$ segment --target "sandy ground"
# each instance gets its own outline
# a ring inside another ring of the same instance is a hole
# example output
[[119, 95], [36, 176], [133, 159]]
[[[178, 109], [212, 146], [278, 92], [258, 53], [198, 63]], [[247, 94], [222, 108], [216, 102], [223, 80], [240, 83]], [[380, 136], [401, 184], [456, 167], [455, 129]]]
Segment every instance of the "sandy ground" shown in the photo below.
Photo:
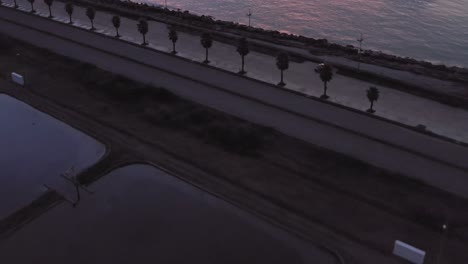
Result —
[[169, 263], [293, 263], [336, 263], [332, 255], [245, 212], [191, 185], [148, 165], [133, 165], [115, 170], [91, 186], [94, 194], [85, 194], [81, 203], [75, 209], [64, 202], [23, 229], [8, 240], [0, 244], [0, 258], [2, 262], [14, 264], [27, 263]]
[[[462, 109], [449, 106], [430, 100], [389, 88], [336, 74], [330, 85], [329, 93], [332, 101], [361, 110], [366, 110], [369, 106], [365, 93], [370, 86], [377, 86], [380, 91], [380, 98], [376, 104], [377, 115], [412, 126], [423, 125], [429, 130], [435, 133], [464, 142], [468, 142], [468, 122], [468, 112]], [[286, 88], [314, 96], [321, 96], [323, 85], [317, 75], [313, 71], [316, 65], [311, 62], [296, 63], [291, 61], [289, 69], [285, 73]], [[249, 77], [276, 84], [279, 80], [279, 72], [275, 66], [275, 58], [256, 52], [251, 52], [246, 59], [246, 69]], [[210, 51], [211, 64], [217, 67], [234, 72], [238, 72], [240, 67], [240, 58], [233, 46], [215, 41]], [[204, 51], [200, 43], [199, 37], [179, 32], [179, 40], [177, 44], [178, 55], [190, 59], [200, 61], [204, 56]], [[172, 45], [167, 36], [167, 25], [152, 21], [148, 24], [150, 28], [147, 38], [151, 47], [159, 50], [170, 51]], [[136, 21], [122, 18], [120, 33], [125, 40], [140, 43], [143, 39], [136, 29]], [[99, 32], [110, 35], [114, 35], [115, 31], [110, 22], [112, 15], [98, 11], [94, 23]], [[83, 8], [75, 7], [73, 18], [76, 26], [90, 28], [90, 22], [86, 16]], [[57, 20], [68, 23], [68, 16], [64, 10], [64, 2], [54, 2], [53, 13]], [[375, 69], [379, 71], [389, 71], [392, 75], [396, 74], [408, 79], [416, 80], [421, 77], [413, 74], [409, 75], [391, 70]], [[46, 6], [41, 2], [37, 2], [36, 7], [40, 15], [47, 15], [48, 11]], [[25, 10], [30, 10], [30, 4], [24, 0], [18, 0], [19, 5]], [[334, 61], [338, 59], [324, 57], [323, 60]], [[439, 87], [441, 82], [437, 82], [432, 84]], [[376, 68], [368, 65], [363, 67]], [[4, 3], [13, 2], [8, 0]]]
[[100, 160], [105, 151], [105, 146], [92, 138], [62, 122], [47, 115], [9, 96], [0, 94], [0, 166], [1, 170], [0, 177], [0, 220], [33, 200], [47, 189], [42, 185], [58, 186], [70, 185], [59, 176], [73, 166], [76, 174]]

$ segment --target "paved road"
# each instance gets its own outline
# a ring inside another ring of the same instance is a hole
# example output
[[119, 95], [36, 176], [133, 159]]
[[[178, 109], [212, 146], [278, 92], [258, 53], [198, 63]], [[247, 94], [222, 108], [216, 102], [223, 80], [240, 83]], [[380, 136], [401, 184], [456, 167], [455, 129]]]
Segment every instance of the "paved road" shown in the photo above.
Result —
[[[421, 124], [434, 133], [465, 142], [468, 142], [468, 112], [462, 109], [441, 104], [437, 102], [373, 83], [347, 77], [339, 74], [335, 74], [329, 90], [331, 96], [329, 100], [355, 109], [364, 110], [370, 106], [365, 93], [369, 86], [377, 86], [380, 91], [380, 98], [376, 106], [377, 111], [376, 115], [408, 125], [414, 126]], [[288, 69], [285, 74], [286, 88], [317, 97], [322, 94], [323, 85], [318, 75], [313, 73], [316, 64], [310, 61], [298, 62], [291, 61]], [[247, 76], [259, 80], [274, 84], [279, 81], [279, 72], [274, 62], [275, 57], [251, 50], [246, 59]], [[215, 41], [209, 53], [211, 65], [236, 73], [240, 66], [240, 58], [233, 45]], [[375, 68], [394, 78], [410, 79], [414, 82], [420, 82], [422, 86], [441, 89], [455, 94], [466, 93], [466, 88], [454, 90], [450, 82], [436, 80], [407, 72], [402, 72], [375, 66], [363, 65], [366, 69]], [[198, 61], [204, 59], [204, 50], [200, 43], [200, 36], [179, 32], [179, 41], [177, 42], [178, 56]], [[162, 51], [170, 51], [172, 44], [167, 37], [168, 33], [167, 24], [155, 21], [149, 21], [149, 30], [147, 37], [150, 47]], [[136, 20], [122, 17], [119, 31], [123, 39], [140, 44], [143, 36], [136, 30]], [[98, 33], [114, 36], [115, 30], [110, 22], [112, 14], [99, 11], [93, 21]], [[74, 27], [90, 28], [90, 21], [86, 14], [85, 8], [76, 6], [73, 15]], [[69, 18], [64, 9], [65, 2], [55, 1], [52, 7], [55, 21], [67, 22]], [[39, 15], [48, 15], [48, 9], [44, 2], [40, 1], [35, 3], [35, 7]], [[300, 55], [310, 59], [312, 55], [305, 50], [291, 47], [280, 47]], [[342, 64], [346, 61], [339, 57], [317, 57], [316, 61], [327, 61]], [[20, 7], [27, 11], [30, 11], [30, 3], [26, 0], [16, 0]], [[274, 49], [279, 49], [278, 45], [264, 42], [260, 45], [270, 46]], [[5, 3], [13, 4], [13, 0], [4, 0]], [[347, 67], [355, 67], [355, 61]], [[427, 115], [427, 109], [431, 109], [431, 114]], [[239, 37], [232, 34], [227, 34], [233, 37]], [[255, 39], [250, 42], [261, 42]]]
[[409, 175], [463, 196], [468, 197], [468, 164], [466, 160], [468, 149], [464, 147], [416, 132], [391, 123], [315, 100], [260, 82], [245, 78], [163, 53], [141, 48], [142, 47], [52, 21], [8, 8], [2, 7], [0, 11], [0, 31], [12, 35], [39, 46], [45, 47], [58, 53], [97, 65], [102, 68], [144, 82], [166, 87], [174, 92], [192, 100], [257, 123], [272, 127], [284, 133], [326, 148], [352, 156], [378, 166]]

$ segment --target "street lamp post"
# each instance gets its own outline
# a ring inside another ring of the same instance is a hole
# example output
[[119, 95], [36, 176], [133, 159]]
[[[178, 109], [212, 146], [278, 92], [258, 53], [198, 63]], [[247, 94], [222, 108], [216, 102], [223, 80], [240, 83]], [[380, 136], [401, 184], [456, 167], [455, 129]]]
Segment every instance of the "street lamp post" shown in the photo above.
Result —
[[447, 235], [448, 224], [443, 224], [442, 227], [442, 236], [440, 241], [438, 253], [437, 260], [436, 264], [440, 264], [441, 256], [442, 258], [443, 248], [446, 241]]
[[361, 33], [359, 38], [357, 40], [359, 43], [358, 58], [358, 71], [360, 71], [361, 54], [362, 52], [362, 42], [364, 41], [363, 34]]
[[248, 25], [250, 28], [251, 24], [251, 15], [252, 17], [251, 9], [249, 9], [249, 13], [247, 14], [248, 18]]

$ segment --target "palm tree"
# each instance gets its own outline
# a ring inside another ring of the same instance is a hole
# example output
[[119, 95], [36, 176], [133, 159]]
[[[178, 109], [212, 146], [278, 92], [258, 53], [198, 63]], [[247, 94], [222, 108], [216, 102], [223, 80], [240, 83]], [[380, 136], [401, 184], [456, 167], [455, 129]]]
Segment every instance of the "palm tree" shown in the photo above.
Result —
[[91, 23], [91, 27], [90, 30], [96, 30], [96, 28], [94, 26], [94, 21], [96, 13], [95, 9], [91, 7], [88, 7], [86, 10], [86, 16], [90, 19]]
[[31, 11], [29, 12], [34, 13], [36, 12], [34, 8], [34, 1], [36, 0], [28, 0], [29, 4], [30, 2], [31, 7]]
[[116, 36], [114, 37], [120, 38], [119, 32], [119, 28], [121, 23], [120, 17], [118, 15], [114, 15], [112, 18], [112, 23], [116, 30]]
[[203, 33], [201, 37], [201, 44], [205, 49], [205, 61], [204, 59], [203, 63], [207, 64], [211, 61], [208, 60], [208, 49], [212, 47], [213, 39], [212, 41], [212, 36], [208, 33]]
[[373, 108], [373, 103], [379, 99], [379, 90], [375, 87], [371, 86], [367, 91], [367, 97], [371, 104], [369, 109], [366, 111], [370, 113], [375, 113], [375, 111]]
[[73, 24], [72, 18], [73, 10], [74, 12], [74, 7], [72, 3], [68, 2], [67, 4], [66, 2], [65, 9], [66, 12], [69, 16], [69, 24]]
[[146, 35], [148, 32], [148, 22], [144, 19], [140, 19], [137, 25], [138, 31], [142, 34], [143, 38], [143, 43], [141, 44], [145, 46], [149, 44], [146, 41]]
[[276, 64], [277, 68], [281, 71], [281, 81], [277, 84], [282, 87], [286, 85], [285, 84], [283, 81], [283, 71], [288, 69], [289, 67], [289, 57], [287, 53], [282, 52], [277, 56], [276, 60]]
[[320, 78], [324, 84], [324, 92], [322, 96], [319, 98], [324, 99], [328, 99], [329, 97], [327, 94], [327, 90], [328, 88], [327, 83], [331, 81], [333, 77], [333, 70], [331, 66], [327, 64], [326, 64], [319, 70]]
[[237, 47], [237, 52], [240, 54], [241, 58], [241, 71], [238, 73], [244, 75], [246, 72], [244, 69], [245, 60], [245, 56], [249, 54], [249, 47], [248, 42], [246, 38], [240, 38]]
[[173, 45], [173, 49], [172, 54], [176, 54], [177, 52], [175, 48], [175, 45], [178, 39], [178, 35], [176, 30], [174, 28], [170, 28], [168, 35], [169, 38]]
[[49, 16], [47, 17], [52, 18], [53, 18], [52, 14], [51, 7], [53, 3], [53, 0], [44, 0], [44, 3], [48, 6], [49, 12]]

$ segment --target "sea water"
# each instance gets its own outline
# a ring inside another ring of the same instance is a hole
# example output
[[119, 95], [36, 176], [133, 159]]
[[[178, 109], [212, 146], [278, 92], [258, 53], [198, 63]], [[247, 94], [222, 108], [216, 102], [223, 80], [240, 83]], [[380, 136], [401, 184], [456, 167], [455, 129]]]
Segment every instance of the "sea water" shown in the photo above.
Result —
[[[250, 8], [252, 26], [275, 30], [317, 38], [326, 38], [330, 41], [342, 44], [360, 45], [357, 40], [363, 33], [363, 48], [376, 50], [397, 55], [451, 65], [468, 67], [468, 0], [329, 0], [325, 1], [313, 0], [167, 0], [168, 7], [174, 9], [188, 10], [193, 13], [213, 16], [218, 19], [248, 24], [248, 14]], [[144, 2], [159, 5], [165, 5], [165, 0], [140, 0]]]

